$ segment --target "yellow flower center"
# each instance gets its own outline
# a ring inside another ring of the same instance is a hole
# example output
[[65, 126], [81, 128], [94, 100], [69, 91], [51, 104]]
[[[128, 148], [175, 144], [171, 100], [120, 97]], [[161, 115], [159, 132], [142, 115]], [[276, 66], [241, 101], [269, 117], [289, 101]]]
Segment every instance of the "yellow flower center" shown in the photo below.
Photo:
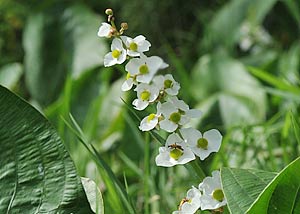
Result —
[[208, 145], [208, 141], [204, 138], [199, 138], [197, 142], [197, 147], [202, 149], [207, 150]]
[[148, 123], [155, 118], [155, 114], [153, 113], [151, 113], [148, 117], [147, 121]]
[[126, 80], [128, 80], [131, 76], [132, 75], [128, 72], [126, 76]]
[[171, 88], [173, 86], [173, 82], [170, 80], [168, 79], [164, 81], [164, 87], [167, 88]]
[[144, 102], [145, 101], [149, 100], [150, 96], [150, 92], [148, 91], [143, 91], [141, 94], [141, 98]]
[[112, 57], [114, 58], [118, 58], [120, 56], [121, 52], [118, 50], [113, 50], [112, 53]]
[[180, 120], [181, 118], [181, 114], [179, 112], [175, 112], [171, 114], [169, 118], [169, 120], [177, 124]]
[[174, 149], [170, 151], [170, 157], [176, 160], [177, 160], [183, 155], [183, 151], [182, 150], [178, 148], [174, 148]]
[[221, 189], [217, 189], [213, 191], [212, 195], [215, 200], [222, 202], [224, 199], [224, 194], [222, 190]]
[[131, 44], [130, 42], [129, 49], [133, 51], [137, 51], [138, 47], [138, 45], [134, 42], [132, 42]]
[[145, 64], [143, 65], [141, 65], [139, 69], [139, 71], [141, 74], [145, 74], [149, 73], [149, 70], [147, 65]]

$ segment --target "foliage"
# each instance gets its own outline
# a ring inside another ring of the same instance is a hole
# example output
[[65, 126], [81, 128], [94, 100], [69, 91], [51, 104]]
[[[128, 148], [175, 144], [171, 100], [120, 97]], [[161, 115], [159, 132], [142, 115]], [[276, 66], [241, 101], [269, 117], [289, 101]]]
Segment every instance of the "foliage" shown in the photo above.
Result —
[[[103, 20], [102, 14], [106, 8], [112, 7], [117, 15], [117, 20], [129, 22], [128, 33], [134, 35], [140, 31], [152, 44], [151, 54], [158, 55], [171, 65], [168, 71], [181, 83], [182, 91], [180, 95], [193, 107], [203, 111], [203, 117], [194, 123], [203, 132], [215, 126], [222, 132], [224, 138], [220, 151], [200, 164], [208, 176], [212, 170], [224, 167], [222, 175], [231, 177], [230, 172], [242, 179], [245, 185], [235, 191], [250, 190], [246, 174], [268, 175], [268, 179], [252, 192], [251, 199], [243, 202], [242, 210], [245, 211], [257, 197], [267, 197], [257, 193], [267, 194], [267, 184], [276, 171], [283, 173], [282, 169], [300, 156], [299, 125], [300, 58], [299, 33], [300, 7], [299, 2], [291, 0], [282, 1], [218, 0], [193, 1], [187, 2], [179, 0], [149, 0], [69, 1], [0, 0], [0, 83], [18, 94], [44, 113], [58, 131], [71, 155], [79, 174], [100, 182], [99, 186], [103, 194], [105, 213], [121, 213], [129, 207], [126, 201], [122, 198], [114, 180], [93, 160], [93, 156], [78, 142], [78, 138], [63, 121], [71, 113], [82, 128], [87, 144], [92, 145], [114, 174], [119, 183], [125, 190], [137, 213], [167, 213], [177, 208], [178, 201], [184, 196], [187, 188], [200, 182], [199, 178], [192, 168], [178, 166], [168, 169], [155, 167], [153, 163], [159, 143], [152, 143], [152, 137], [142, 135], [137, 128], [139, 122], [128, 109], [120, 97], [127, 103], [132, 102], [133, 94], [125, 95], [120, 92], [121, 82], [124, 72], [123, 67], [104, 68], [102, 58], [109, 48], [107, 43], [96, 36], [98, 28]], [[232, 212], [238, 205], [234, 198], [228, 198], [229, 203], [229, 207]], [[230, 168], [257, 168], [265, 172]], [[145, 161], [145, 154], [149, 155], [149, 162]], [[138, 113], [140, 119], [146, 115]], [[271, 204], [280, 199], [273, 198]], [[0, 159], [7, 153], [1, 153]], [[0, 108], [5, 105], [1, 101]], [[1, 116], [6, 114], [0, 110]]]

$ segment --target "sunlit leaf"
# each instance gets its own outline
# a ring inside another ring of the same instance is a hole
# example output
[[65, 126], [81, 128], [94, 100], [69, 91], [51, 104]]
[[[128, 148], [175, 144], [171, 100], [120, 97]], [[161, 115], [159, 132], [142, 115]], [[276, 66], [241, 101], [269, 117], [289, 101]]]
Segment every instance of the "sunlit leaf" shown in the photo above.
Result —
[[291, 163], [276, 176], [260, 195], [257, 199], [251, 206], [246, 213], [252, 214], [263, 213], [261, 214], [268, 213], [280, 214], [285, 213], [297, 213], [296, 210], [300, 211], [299, 210], [300, 203], [299, 199], [300, 191], [299, 193], [300, 187], [300, 179], [299, 181], [300, 173], [300, 157]]
[[258, 170], [235, 169], [227, 168], [222, 168], [221, 171], [222, 186], [223, 186], [225, 196], [227, 200], [229, 210], [231, 214], [237, 214], [246, 213], [246, 211], [268, 184], [276, 175], [276, 173], [269, 172]]

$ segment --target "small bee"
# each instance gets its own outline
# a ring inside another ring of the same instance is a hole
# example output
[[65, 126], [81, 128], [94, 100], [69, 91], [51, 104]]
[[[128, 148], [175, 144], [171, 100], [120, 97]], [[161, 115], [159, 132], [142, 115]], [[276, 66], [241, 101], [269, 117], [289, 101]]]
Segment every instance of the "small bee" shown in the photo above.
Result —
[[189, 201], [189, 199], [185, 198], [183, 198], [180, 202], [178, 206], [178, 210], [180, 211], [181, 210], [181, 206], [185, 203]]
[[182, 151], [184, 150], [182, 146], [178, 145], [175, 143], [168, 146], [168, 148], [174, 149], [178, 149]]

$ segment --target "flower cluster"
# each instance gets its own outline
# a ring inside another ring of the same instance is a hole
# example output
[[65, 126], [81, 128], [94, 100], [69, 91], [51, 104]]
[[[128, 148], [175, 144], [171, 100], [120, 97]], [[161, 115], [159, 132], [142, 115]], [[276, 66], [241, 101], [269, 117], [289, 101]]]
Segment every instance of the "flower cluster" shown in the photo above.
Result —
[[[111, 51], [104, 56], [104, 66], [107, 67], [127, 62], [125, 68], [127, 75], [121, 87], [121, 91], [127, 91], [133, 89], [136, 93], [136, 98], [132, 101], [133, 108], [140, 111], [144, 110], [150, 105], [156, 105], [156, 112], [151, 113], [141, 120], [139, 127], [140, 131], [149, 131], [155, 129], [161, 129], [169, 133], [164, 146], [159, 148], [159, 152], [155, 159], [156, 166], [170, 167], [180, 164], [185, 164], [193, 160], [198, 156], [202, 161], [206, 158], [213, 152], [219, 151], [222, 140], [222, 134], [214, 128], [203, 133], [191, 127], [186, 127], [190, 120], [201, 116], [201, 112], [195, 109], [191, 109], [185, 102], [177, 97], [180, 89], [180, 84], [175, 80], [171, 74], [162, 75], [158, 75], [157, 72], [169, 66], [159, 56], [146, 56], [145, 53], [150, 49], [151, 43], [144, 36], [140, 35], [133, 38], [123, 35], [125, 31], [128, 27], [127, 23], [122, 23], [119, 31], [114, 22], [114, 17], [111, 9], [107, 9], [108, 23], [102, 23], [98, 32], [99, 37], [113, 38], [111, 46]], [[203, 210], [216, 210], [223, 207], [226, 203], [220, 181], [220, 175], [219, 171], [214, 171], [211, 177], [207, 177], [199, 184], [199, 188], [192, 187], [187, 193], [187, 197], [182, 200], [178, 210], [172, 213], [194, 213], [200, 208]]]
[[202, 161], [206, 158], [213, 152], [217, 152], [221, 146], [222, 136], [218, 130], [214, 129], [208, 131], [202, 134], [201, 132], [193, 128], [183, 128], [193, 118], [197, 118], [201, 116], [201, 112], [195, 109], [191, 109], [184, 101], [177, 98], [180, 88], [180, 84], [175, 80], [171, 74], [161, 75], [156, 75], [159, 70], [167, 68], [168, 64], [163, 61], [159, 56], [152, 56], [148, 57], [144, 53], [148, 51], [152, 44], [143, 36], [139, 35], [134, 38], [122, 35], [128, 27], [127, 23], [122, 23], [119, 31], [114, 22], [112, 10], [108, 9], [106, 12], [110, 23], [102, 23], [98, 32], [99, 37], [113, 38], [110, 52], [104, 56], [104, 66], [108, 67], [117, 64], [121, 64], [128, 60], [125, 69], [127, 72], [126, 79], [122, 85], [121, 90], [126, 91], [133, 89], [136, 93], [136, 99], [133, 100], [132, 104], [135, 109], [140, 111], [145, 109], [150, 105], [156, 104], [156, 112], [150, 114], [141, 120], [139, 127], [140, 131], [149, 131], [153, 129], [160, 129], [164, 130], [170, 134], [166, 141], [165, 146], [159, 148], [159, 153], [155, 160], [158, 166], [170, 167], [179, 164], [184, 164], [195, 159], [197, 155]]
[[173, 212], [173, 214], [193, 214], [199, 209], [203, 210], [207, 210], [222, 211], [223, 207], [227, 203], [221, 186], [220, 173], [219, 171], [212, 171], [212, 177], [207, 177], [199, 184], [198, 188], [194, 187], [188, 190], [186, 197], [182, 199], [178, 207], [178, 210]]

